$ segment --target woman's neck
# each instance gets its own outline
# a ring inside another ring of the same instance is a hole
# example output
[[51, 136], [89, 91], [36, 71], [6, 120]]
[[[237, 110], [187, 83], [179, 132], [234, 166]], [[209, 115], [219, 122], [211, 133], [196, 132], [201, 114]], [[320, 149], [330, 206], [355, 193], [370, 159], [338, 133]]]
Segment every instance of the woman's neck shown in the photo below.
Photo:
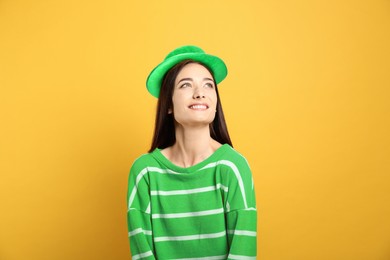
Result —
[[188, 128], [178, 125], [175, 129], [176, 141], [174, 145], [162, 151], [165, 156], [173, 163], [179, 166], [184, 167], [189, 167], [194, 165], [204, 160], [213, 154], [213, 153], [222, 145], [210, 137], [210, 133], [209, 126], [193, 128]]

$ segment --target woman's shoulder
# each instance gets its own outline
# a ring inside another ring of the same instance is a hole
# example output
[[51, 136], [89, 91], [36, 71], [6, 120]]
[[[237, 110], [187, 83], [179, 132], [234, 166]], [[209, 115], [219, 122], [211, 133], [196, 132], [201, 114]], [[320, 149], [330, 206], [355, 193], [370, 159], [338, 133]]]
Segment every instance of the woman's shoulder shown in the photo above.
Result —
[[152, 166], [156, 164], [156, 160], [152, 154], [153, 152], [151, 153], [145, 153], [141, 155], [135, 159], [134, 160], [131, 167], [133, 169], [141, 169]]
[[225, 146], [224, 144], [225, 152], [222, 159], [224, 159], [229, 160], [235, 162], [248, 164], [247, 160], [241, 153], [231, 146], [227, 144]]
[[250, 181], [252, 177], [251, 169], [249, 164], [246, 158], [238, 151], [234, 148], [229, 145], [224, 145], [225, 149], [226, 149], [225, 153], [221, 157], [218, 164], [225, 168], [227, 170], [235, 173], [234, 175], [230, 174], [226, 175], [227, 177], [235, 179], [238, 175], [239, 177], [244, 179]]

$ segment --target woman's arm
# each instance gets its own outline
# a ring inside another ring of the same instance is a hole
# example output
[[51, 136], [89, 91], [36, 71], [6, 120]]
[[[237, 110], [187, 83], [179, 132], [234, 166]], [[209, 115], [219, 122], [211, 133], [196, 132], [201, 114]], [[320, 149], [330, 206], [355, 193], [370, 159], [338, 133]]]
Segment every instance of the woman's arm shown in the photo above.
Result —
[[135, 162], [130, 171], [128, 187], [128, 193], [127, 197], [128, 201], [128, 210], [127, 214], [128, 230], [131, 251], [133, 260], [140, 259], [156, 259], [154, 255], [154, 249], [152, 237], [152, 230], [150, 210], [150, 204], [149, 185], [146, 177], [147, 175], [147, 167], [143, 167], [139, 163]]
[[254, 209], [244, 209], [240, 210], [237, 210], [227, 213], [227, 229], [229, 245], [229, 252], [228, 259], [251, 259], [255, 260], [257, 253], [257, 236], [256, 227], [257, 211]]
[[247, 162], [243, 157], [242, 157], [237, 160], [225, 161], [225, 165], [229, 167], [229, 171], [227, 183], [228, 187], [228, 191], [225, 204], [229, 250], [228, 259], [256, 259], [257, 251], [257, 214], [255, 193], [251, 171]]

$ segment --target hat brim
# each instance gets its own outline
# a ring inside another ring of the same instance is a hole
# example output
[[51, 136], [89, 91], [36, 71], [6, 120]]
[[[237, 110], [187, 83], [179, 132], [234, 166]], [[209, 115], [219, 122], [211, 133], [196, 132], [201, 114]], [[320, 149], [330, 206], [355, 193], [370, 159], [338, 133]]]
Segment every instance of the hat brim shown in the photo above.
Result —
[[153, 70], [149, 75], [146, 83], [147, 89], [153, 96], [159, 98], [160, 90], [164, 76], [173, 66], [180, 62], [188, 59], [193, 60], [199, 62], [204, 65], [209, 69], [210, 69], [217, 84], [219, 84], [227, 75], [227, 68], [224, 62], [219, 58], [215, 56], [209, 54], [203, 53], [182, 53], [166, 59], [157, 66]]

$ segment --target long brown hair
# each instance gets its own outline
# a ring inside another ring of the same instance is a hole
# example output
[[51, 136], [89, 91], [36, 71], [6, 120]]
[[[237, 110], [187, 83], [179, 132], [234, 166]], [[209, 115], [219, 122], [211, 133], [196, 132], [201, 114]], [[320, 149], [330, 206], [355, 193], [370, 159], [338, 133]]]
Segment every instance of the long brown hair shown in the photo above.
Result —
[[[156, 148], [163, 149], [172, 146], [176, 140], [175, 134], [174, 119], [173, 113], [168, 113], [169, 109], [173, 108], [172, 98], [174, 89], [174, 84], [177, 76], [184, 66], [191, 63], [198, 63], [208, 69], [211, 75], [213, 75], [212, 71], [203, 64], [192, 60], [184, 60], [173, 67], [168, 71], [164, 77], [160, 91], [159, 97], [158, 99], [154, 133], [151, 146], [149, 152], [153, 152]], [[228, 144], [233, 146], [230, 138], [224, 116], [221, 102], [218, 91], [217, 85], [215, 84], [216, 88], [217, 100], [216, 114], [214, 120], [210, 125], [210, 134], [212, 138], [222, 144]]]

